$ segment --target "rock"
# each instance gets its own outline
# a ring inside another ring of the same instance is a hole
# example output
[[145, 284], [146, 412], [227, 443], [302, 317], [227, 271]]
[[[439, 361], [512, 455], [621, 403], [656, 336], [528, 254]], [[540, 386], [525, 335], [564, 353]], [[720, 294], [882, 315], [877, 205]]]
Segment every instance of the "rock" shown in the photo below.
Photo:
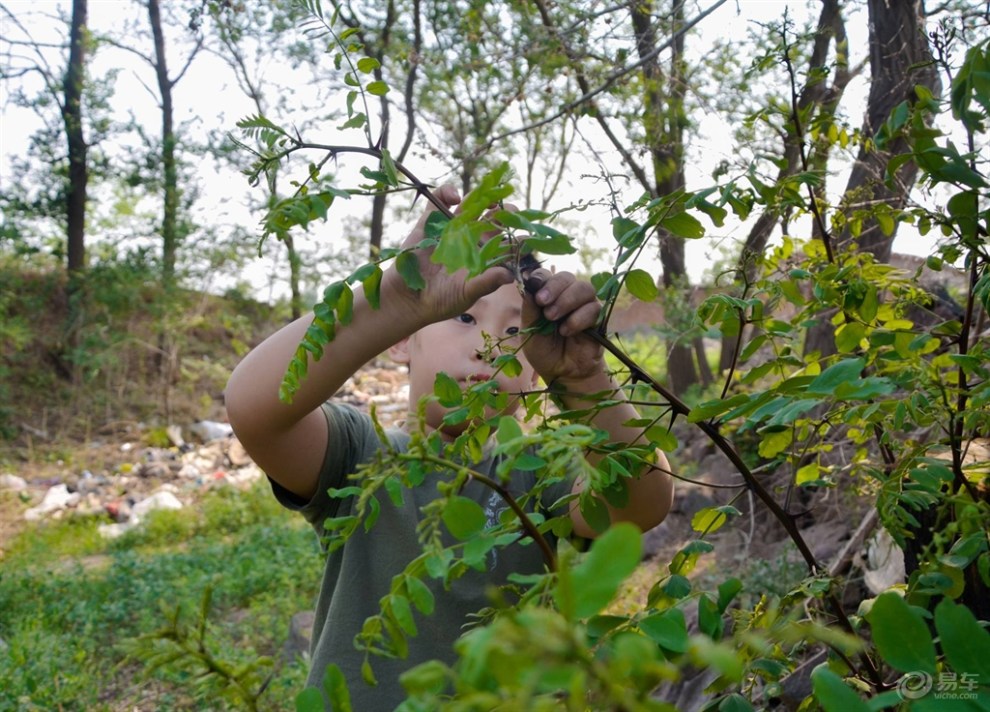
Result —
[[8, 474], [0, 474], [0, 490], [22, 491], [27, 489], [27, 484], [24, 479], [12, 474]]
[[200, 477], [203, 472], [192, 464], [183, 464], [176, 474], [179, 477], [185, 479], [196, 479]]
[[162, 509], [173, 510], [177, 510], [182, 509], [183, 504], [175, 495], [168, 491], [161, 490], [134, 505], [131, 515], [130, 520], [133, 524], [138, 524], [149, 512]]
[[156, 461], [143, 464], [137, 474], [144, 478], [159, 479], [171, 478], [172, 471], [167, 462]]
[[126, 522], [130, 519], [132, 511], [132, 503], [124, 499], [119, 499], [105, 503], [104, 509], [115, 522], [120, 523]]
[[73, 506], [80, 500], [81, 496], [78, 492], [74, 493], [69, 492], [68, 486], [64, 483], [53, 486], [49, 489], [44, 496], [41, 503], [37, 506], [29, 509], [24, 512], [24, 519], [34, 521], [41, 519], [45, 515]]
[[249, 484], [261, 478], [263, 474], [260, 468], [253, 464], [252, 464], [227, 473], [227, 479], [233, 484], [241, 486]]
[[129, 522], [122, 522], [120, 523], [102, 524], [97, 527], [98, 532], [104, 539], [114, 539], [118, 538], [133, 527]]
[[[113, 523], [98, 526], [98, 531], [103, 538], [112, 539], [117, 538], [140, 524], [142, 520], [149, 512], [162, 509], [171, 510], [177, 510], [183, 508], [182, 502], [165, 486], [147, 498], [138, 502], [131, 507], [125, 502], [112, 503], [107, 505], [107, 509], [115, 518], [122, 517], [127, 513], [127, 520]], [[111, 509], [114, 504], [120, 505], [115, 514]]]
[[283, 648], [283, 652], [287, 660], [295, 660], [298, 656], [308, 660], [309, 655], [315, 618], [314, 611], [303, 611], [292, 616], [290, 626], [288, 638]]
[[213, 421], [203, 420], [189, 426], [188, 430], [204, 443], [209, 443], [218, 440], [230, 437], [233, 433], [230, 424]]
[[244, 467], [249, 465], [253, 462], [241, 443], [236, 437], [232, 437], [229, 442], [226, 452], [227, 459], [233, 467], [238, 468]]
[[874, 595], [878, 595], [895, 585], [904, 582], [906, 574], [903, 553], [891, 536], [883, 529], [879, 529], [867, 544], [867, 557], [863, 565], [865, 585]]
[[165, 433], [170, 442], [176, 447], [182, 447], [185, 445], [185, 441], [182, 435], [181, 428], [176, 425], [171, 425], [166, 428]]

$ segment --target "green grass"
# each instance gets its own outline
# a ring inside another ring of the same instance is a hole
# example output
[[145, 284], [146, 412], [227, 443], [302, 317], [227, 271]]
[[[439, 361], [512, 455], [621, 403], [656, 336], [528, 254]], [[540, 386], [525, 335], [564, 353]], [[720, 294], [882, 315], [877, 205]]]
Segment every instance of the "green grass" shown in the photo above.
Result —
[[312, 531], [296, 517], [280, 509], [264, 485], [245, 493], [225, 488], [210, 494], [196, 508], [154, 514], [142, 529], [113, 542], [103, 542], [95, 530], [101, 518], [70, 519], [27, 529], [14, 541], [0, 568], [0, 637], [8, 647], [0, 657], [0, 711], [21, 710], [224, 709], [225, 704], [194, 685], [188, 674], [167, 665], [145, 681], [140, 678], [141, 664], [124, 656], [123, 643], [163, 627], [169, 606], [195, 613], [207, 585], [214, 589], [209, 621], [211, 651], [219, 658], [239, 663], [264, 654], [276, 659], [275, 676], [261, 699], [264, 710], [292, 709], [294, 695], [302, 688], [306, 671], [303, 662], [282, 660], [279, 655], [292, 615], [313, 606], [323, 563]]

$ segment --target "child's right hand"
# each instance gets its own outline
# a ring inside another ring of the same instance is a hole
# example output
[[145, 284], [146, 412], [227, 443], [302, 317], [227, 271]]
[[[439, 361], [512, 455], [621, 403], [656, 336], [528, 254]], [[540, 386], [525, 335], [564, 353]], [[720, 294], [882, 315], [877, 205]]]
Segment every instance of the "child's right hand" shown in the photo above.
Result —
[[[382, 304], [387, 304], [386, 300], [390, 297], [409, 313], [404, 315], [419, 326], [453, 317], [468, 310], [480, 298], [513, 281], [514, 277], [510, 270], [495, 266], [475, 277], [467, 278], [466, 271], [462, 270], [450, 274], [443, 265], [432, 262], [433, 249], [412, 250], [417, 259], [420, 273], [427, 286], [417, 292], [407, 286], [394, 265], [383, 274], [383, 293]], [[402, 244], [403, 249], [414, 247], [424, 239], [427, 218], [438, 209], [431, 204]], [[450, 185], [443, 185], [433, 194], [445, 205], [452, 208], [462, 201], [457, 189]]]

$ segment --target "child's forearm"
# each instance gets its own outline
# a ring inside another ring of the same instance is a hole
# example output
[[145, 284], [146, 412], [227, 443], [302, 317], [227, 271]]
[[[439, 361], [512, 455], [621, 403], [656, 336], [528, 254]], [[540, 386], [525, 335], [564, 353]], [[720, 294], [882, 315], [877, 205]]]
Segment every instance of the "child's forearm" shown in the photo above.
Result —
[[321, 359], [310, 362], [307, 377], [289, 404], [279, 400], [279, 389], [287, 367], [313, 318], [310, 314], [282, 328], [249, 353], [231, 374], [225, 394], [228, 417], [235, 433], [257, 464], [272, 478], [296, 494], [308, 496], [314, 493], [327, 442], [326, 420], [319, 409], [360, 367], [421, 326], [421, 320], [414, 310], [408, 308], [408, 300], [391, 288], [392, 280], [382, 282], [381, 309], [373, 310], [360, 289], [355, 290], [352, 321], [346, 326], [338, 326], [334, 340], [327, 344]]
[[[643, 429], [625, 424], [639, 417], [638, 411], [626, 400], [623, 392], [606, 372], [602, 371], [594, 376], [577, 382], [561, 382], [561, 401], [567, 410], [593, 410], [589, 424], [608, 433], [610, 442], [644, 446]], [[611, 522], [630, 521], [645, 531], [659, 524], [666, 516], [672, 503], [673, 485], [669, 464], [663, 452], [656, 449], [652, 466], [643, 465], [643, 470], [627, 480], [628, 504], [620, 509], [608, 505]], [[585, 537], [596, 534], [575, 510], [572, 514], [576, 533]], [[603, 392], [608, 400], [618, 402], [605, 407], [596, 407]], [[596, 464], [603, 458], [599, 453], [591, 452], [586, 456], [591, 464]], [[577, 482], [576, 490], [584, 489], [584, 482]]]

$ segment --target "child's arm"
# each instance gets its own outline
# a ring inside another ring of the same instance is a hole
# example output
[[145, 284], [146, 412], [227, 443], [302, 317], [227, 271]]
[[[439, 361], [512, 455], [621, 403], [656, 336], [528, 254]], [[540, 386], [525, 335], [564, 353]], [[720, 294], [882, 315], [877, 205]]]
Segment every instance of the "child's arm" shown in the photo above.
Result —
[[[547, 384], [553, 383], [562, 392], [563, 406], [570, 410], [592, 409], [596, 403], [591, 394], [607, 392], [611, 400], [620, 401], [614, 405], [594, 411], [590, 424], [609, 433], [612, 442], [642, 444], [642, 430], [624, 425], [639, 416], [607, 371], [601, 345], [582, 332], [595, 325], [600, 308], [591, 284], [577, 280], [569, 273], [551, 274], [545, 270], [538, 270], [535, 276], [544, 283], [533, 298], [525, 298], [523, 324], [533, 324], [540, 313], [558, 324], [554, 334], [534, 335], [525, 343], [524, 352], [528, 360]], [[665, 454], [657, 449], [654, 466], [627, 481], [628, 505], [620, 510], [607, 504], [612, 522], [629, 521], [645, 531], [659, 524], [669, 511], [673, 496], [673, 484]], [[570, 512], [575, 534], [592, 538], [597, 534], [583, 518], [575, 505]], [[575, 492], [582, 490], [586, 483], [579, 480], [575, 485]], [[598, 458], [593, 454], [588, 458], [593, 462]]]
[[[457, 315], [482, 296], [513, 280], [510, 272], [497, 266], [468, 281], [463, 273], [447, 274], [443, 267], [431, 263], [427, 251], [416, 251], [421, 273], [428, 285], [418, 293], [408, 289], [394, 267], [387, 270], [382, 278], [380, 309], [373, 310], [360, 289], [355, 291], [352, 323], [338, 327], [335, 339], [326, 346], [323, 358], [309, 366], [308, 375], [289, 405], [277, 398], [284, 373], [314, 315], [309, 315], [282, 328], [249, 353], [231, 374], [225, 393], [228, 419], [246, 450], [267, 475], [294, 494], [308, 499], [315, 494], [328, 442], [327, 421], [320, 408], [362, 365], [427, 324]], [[435, 193], [447, 206], [461, 202], [456, 190], [446, 185]], [[422, 239], [428, 210], [402, 246], [411, 247]]]

